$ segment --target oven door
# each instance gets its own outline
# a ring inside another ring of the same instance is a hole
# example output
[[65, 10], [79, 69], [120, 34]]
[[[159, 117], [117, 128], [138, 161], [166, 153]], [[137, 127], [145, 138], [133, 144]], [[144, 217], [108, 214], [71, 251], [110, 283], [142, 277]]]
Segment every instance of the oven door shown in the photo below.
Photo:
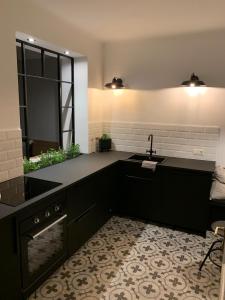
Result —
[[24, 233], [21, 238], [22, 277], [23, 281], [23, 288], [25, 289], [29, 286], [36, 282], [40, 279], [56, 265], [66, 257], [66, 222], [65, 222], [67, 215], [65, 214], [50, 222], [43, 227], [33, 232], [32, 231]]

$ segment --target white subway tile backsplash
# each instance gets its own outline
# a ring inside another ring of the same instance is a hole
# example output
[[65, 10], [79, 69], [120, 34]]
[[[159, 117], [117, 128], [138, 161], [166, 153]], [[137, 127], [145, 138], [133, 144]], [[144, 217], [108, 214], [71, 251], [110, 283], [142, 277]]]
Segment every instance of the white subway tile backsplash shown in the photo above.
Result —
[[[140, 153], [145, 153], [149, 146], [149, 142], [146, 140], [149, 134], [154, 134], [154, 149], [156, 149], [158, 155], [182, 157], [187, 158], [211, 160], [216, 160], [216, 154], [217, 144], [219, 140], [220, 132], [220, 128], [215, 126], [202, 126], [170, 124], [145, 123], [129, 122], [111, 122], [107, 121], [105, 122], [93, 122], [89, 123], [89, 146], [90, 152], [96, 151], [95, 142], [96, 144], [96, 137], [100, 137], [102, 133], [107, 133], [111, 136], [113, 149], [120, 151], [124, 151]], [[194, 155], [194, 149], [199, 149], [203, 151], [203, 155]]]
[[19, 176], [23, 174], [23, 164], [22, 151], [21, 130], [19, 129], [14, 129], [6, 130], [8, 129], [4, 130], [0, 130], [0, 182]]
[[97, 146], [97, 141], [96, 139], [100, 137], [102, 135], [103, 131], [103, 123], [101, 122], [89, 122], [89, 153], [94, 152], [96, 152]]
[[8, 172], [9, 171], [2, 171], [4, 172], [0, 172], [0, 182], [1, 182], [5, 181], [9, 179]]

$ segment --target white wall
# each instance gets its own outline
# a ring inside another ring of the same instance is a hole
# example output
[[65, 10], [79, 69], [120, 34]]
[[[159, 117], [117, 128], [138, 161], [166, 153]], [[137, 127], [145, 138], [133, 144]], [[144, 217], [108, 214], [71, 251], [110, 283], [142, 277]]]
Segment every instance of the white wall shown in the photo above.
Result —
[[[125, 81], [129, 89], [122, 91], [120, 95], [115, 95], [113, 91], [104, 91], [104, 120], [108, 122], [126, 121], [129, 122], [156, 122], [168, 124], [177, 124], [213, 126], [217, 126], [221, 128], [220, 142], [217, 151], [217, 160], [221, 163], [225, 164], [225, 56], [225, 31], [215, 31], [183, 36], [176, 36], [161, 38], [119, 42], [107, 43], [104, 49], [104, 82], [110, 81], [113, 76], [121, 76]], [[190, 96], [185, 88], [178, 87], [182, 81], [188, 79], [192, 72], [196, 72], [208, 85], [203, 94], [195, 96]]]

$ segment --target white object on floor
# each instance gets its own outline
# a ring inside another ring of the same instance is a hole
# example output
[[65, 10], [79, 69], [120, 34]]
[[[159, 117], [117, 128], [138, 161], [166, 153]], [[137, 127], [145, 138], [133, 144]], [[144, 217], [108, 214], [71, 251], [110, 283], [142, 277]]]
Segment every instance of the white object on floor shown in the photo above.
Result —
[[213, 200], [225, 200], [225, 184], [224, 184], [217, 180], [214, 180], [212, 184], [210, 195], [210, 199]]
[[158, 162], [153, 161], [149, 161], [145, 160], [142, 162], [142, 167], [144, 168], [148, 168], [152, 170], [153, 171], [155, 171], [156, 167], [156, 166]]
[[216, 179], [222, 183], [225, 184], [225, 168], [221, 167], [223, 166], [217, 165], [215, 169], [214, 175], [215, 179]]

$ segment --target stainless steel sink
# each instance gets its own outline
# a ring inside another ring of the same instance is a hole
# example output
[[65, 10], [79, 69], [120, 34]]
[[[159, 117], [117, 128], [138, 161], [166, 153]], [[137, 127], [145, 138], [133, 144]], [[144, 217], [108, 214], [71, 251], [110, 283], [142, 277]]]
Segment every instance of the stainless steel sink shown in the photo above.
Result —
[[142, 154], [144, 155], [138, 154], [134, 154], [136, 155], [133, 155], [128, 159], [140, 161], [147, 160], [156, 161], [154, 162], [162, 163], [164, 161], [165, 157], [157, 156], [155, 155], [151, 157], [151, 160], [149, 156], [150, 155], [146, 155]]

